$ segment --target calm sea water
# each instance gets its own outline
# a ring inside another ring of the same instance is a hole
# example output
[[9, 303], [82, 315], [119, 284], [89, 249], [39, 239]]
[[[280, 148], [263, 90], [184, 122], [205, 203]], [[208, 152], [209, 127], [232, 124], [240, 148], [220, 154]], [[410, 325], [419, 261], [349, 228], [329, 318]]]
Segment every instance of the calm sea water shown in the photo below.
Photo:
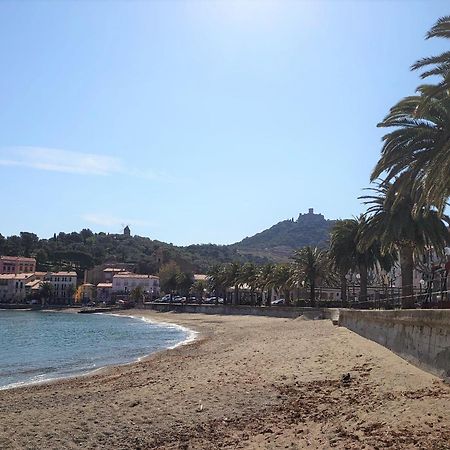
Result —
[[0, 388], [12, 387], [30, 383], [83, 374], [107, 365], [122, 364], [135, 361], [144, 356], [159, 350], [172, 347], [192, 337], [188, 330], [171, 324], [163, 325], [135, 318], [102, 314], [73, 314], [53, 312], [13, 311], [0, 310]]

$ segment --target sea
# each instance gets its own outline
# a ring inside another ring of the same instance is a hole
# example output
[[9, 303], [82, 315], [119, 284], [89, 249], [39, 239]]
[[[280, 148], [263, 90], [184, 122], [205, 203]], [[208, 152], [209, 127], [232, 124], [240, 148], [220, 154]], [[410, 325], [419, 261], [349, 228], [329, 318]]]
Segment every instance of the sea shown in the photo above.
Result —
[[165, 323], [153, 322], [148, 319], [128, 316], [107, 314], [84, 314], [44, 311], [0, 310], [0, 389], [4, 389], [86, 374], [106, 366], [126, 364], [137, 361], [148, 355], [161, 350], [175, 347], [195, 338], [195, 333], [181, 326]]

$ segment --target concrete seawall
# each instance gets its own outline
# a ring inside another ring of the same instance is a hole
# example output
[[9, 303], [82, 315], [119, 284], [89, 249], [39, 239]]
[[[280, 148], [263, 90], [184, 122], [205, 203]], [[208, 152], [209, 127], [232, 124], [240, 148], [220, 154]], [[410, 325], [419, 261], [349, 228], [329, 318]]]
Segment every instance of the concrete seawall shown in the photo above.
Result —
[[408, 310], [386, 311], [369, 311], [340, 309], [339, 324], [351, 330], [364, 337], [383, 345], [408, 361], [428, 371], [446, 379], [450, 379], [450, 310]]
[[161, 312], [194, 313], [228, 315], [253, 315], [286, 318], [296, 318], [303, 315], [306, 319], [328, 319], [337, 321], [340, 311], [336, 308], [322, 308], [290, 307], [277, 306], [269, 307], [261, 307], [225, 305], [205, 305], [183, 304], [157, 303], [146, 303], [143, 308], [155, 310]]

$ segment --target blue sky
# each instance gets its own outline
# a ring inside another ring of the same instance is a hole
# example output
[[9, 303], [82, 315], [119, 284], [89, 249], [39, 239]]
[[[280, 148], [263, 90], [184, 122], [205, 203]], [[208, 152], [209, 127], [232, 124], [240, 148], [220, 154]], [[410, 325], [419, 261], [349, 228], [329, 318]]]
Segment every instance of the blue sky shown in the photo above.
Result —
[[358, 199], [380, 152], [382, 131], [375, 127], [395, 102], [414, 91], [420, 80], [408, 67], [418, 58], [441, 52], [446, 42], [424, 41], [424, 35], [438, 17], [448, 14], [448, 1], [332, 1], [328, 2], [276, 1], [171, 1], [137, 2], [0, 2], [0, 169], [2, 209], [0, 233], [6, 235], [32, 230], [42, 237], [88, 227], [95, 231], [119, 232], [123, 223], [130, 224], [133, 233], [177, 244], [234, 242], [313, 207], [328, 218], [346, 218], [364, 211]]

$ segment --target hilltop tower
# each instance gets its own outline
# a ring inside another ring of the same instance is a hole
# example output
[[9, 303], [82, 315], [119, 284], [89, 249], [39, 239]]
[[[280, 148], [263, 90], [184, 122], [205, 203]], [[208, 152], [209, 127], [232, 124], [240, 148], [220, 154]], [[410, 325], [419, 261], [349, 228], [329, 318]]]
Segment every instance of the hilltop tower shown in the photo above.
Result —
[[131, 237], [131, 232], [129, 227], [128, 225], [124, 228], [123, 233], [124, 235], [129, 237], [130, 235]]

